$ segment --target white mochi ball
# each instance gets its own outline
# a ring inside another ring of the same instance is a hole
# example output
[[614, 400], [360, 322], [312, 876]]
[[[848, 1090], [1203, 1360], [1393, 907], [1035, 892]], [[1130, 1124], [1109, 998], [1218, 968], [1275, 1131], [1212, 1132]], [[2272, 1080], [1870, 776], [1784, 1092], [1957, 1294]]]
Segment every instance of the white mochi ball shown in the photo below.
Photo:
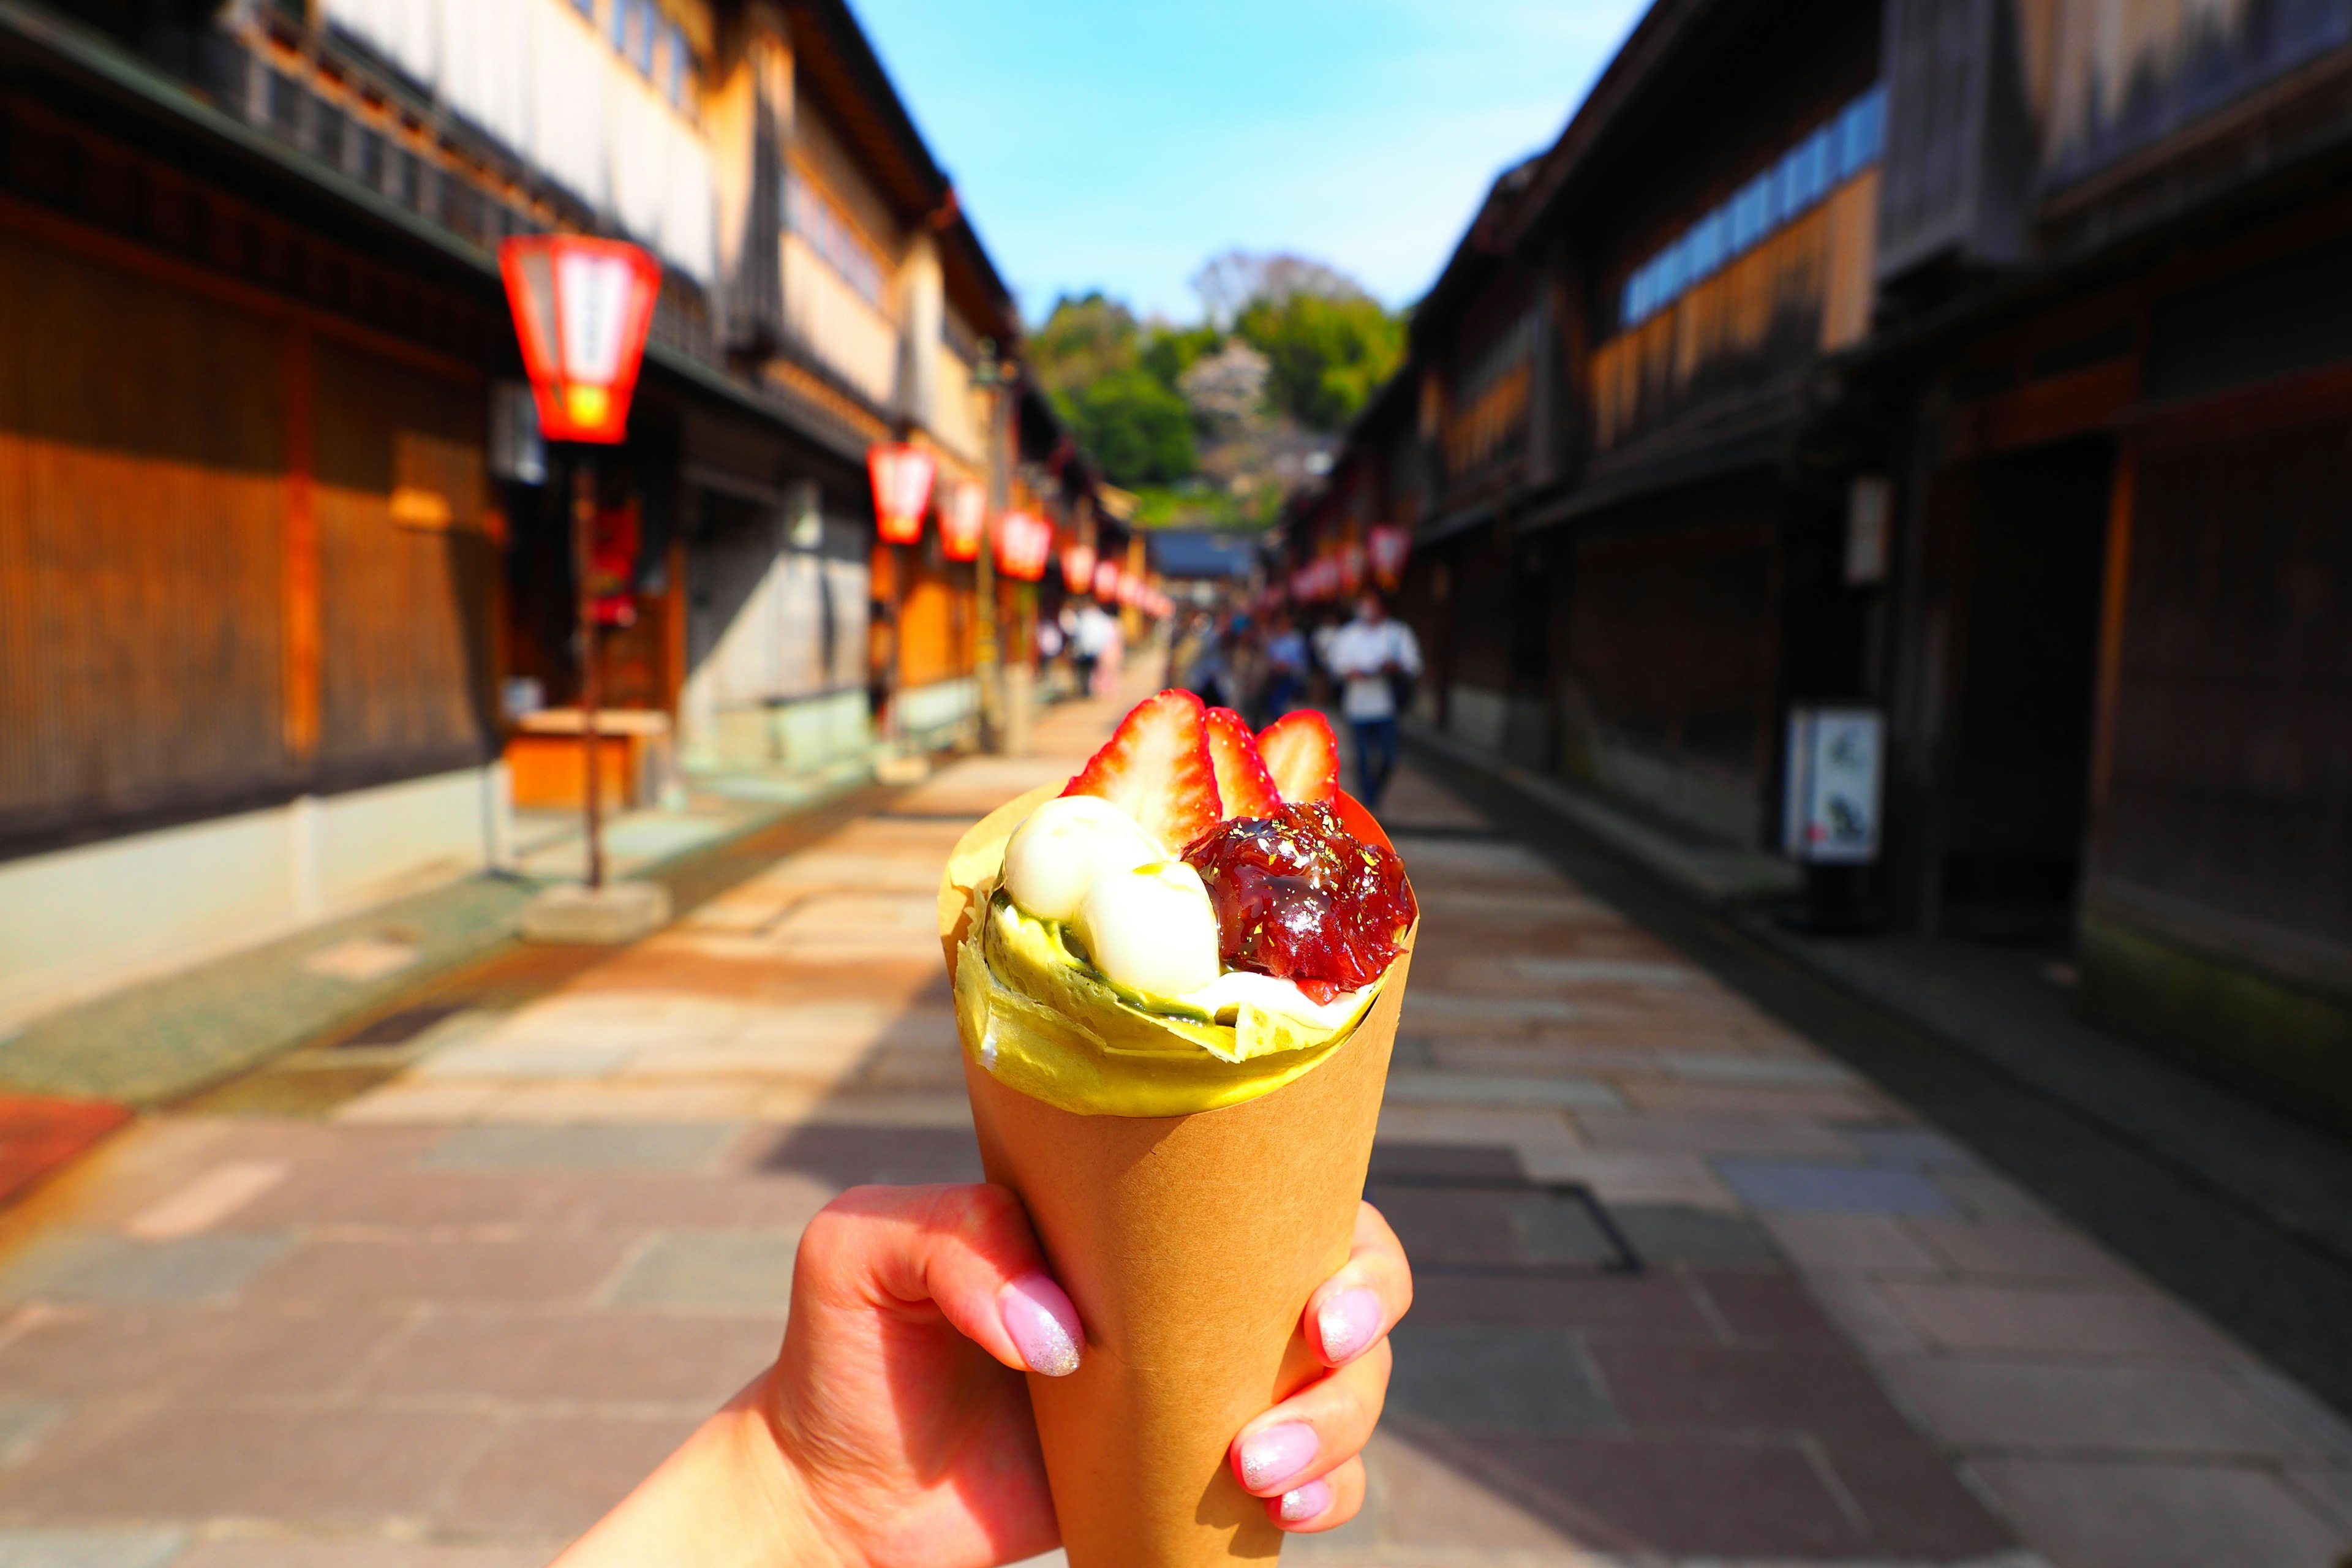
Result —
[[1167, 858], [1168, 851], [1120, 808], [1096, 795], [1066, 795], [1046, 800], [1018, 826], [1006, 845], [1003, 878], [1005, 888], [1020, 909], [1040, 919], [1066, 921], [1072, 920], [1088, 886], [1106, 871], [1123, 871]]
[[1099, 875], [1083, 895], [1074, 925], [1097, 968], [1117, 984], [1154, 996], [1180, 996], [1213, 984], [1219, 976], [1219, 933], [1214, 912], [1199, 873], [1182, 860], [1169, 860]]

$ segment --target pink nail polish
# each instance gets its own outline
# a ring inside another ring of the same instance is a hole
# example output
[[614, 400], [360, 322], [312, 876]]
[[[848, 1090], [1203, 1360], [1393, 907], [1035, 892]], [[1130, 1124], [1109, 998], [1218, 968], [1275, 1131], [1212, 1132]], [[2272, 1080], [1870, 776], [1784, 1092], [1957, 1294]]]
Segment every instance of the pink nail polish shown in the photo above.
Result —
[[1032, 1371], [1052, 1377], [1066, 1376], [1076, 1371], [1080, 1362], [1081, 1333], [1077, 1315], [1067, 1295], [1048, 1275], [1034, 1271], [1005, 1285], [1000, 1294], [1000, 1317], [1021, 1354]]
[[1278, 1506], [1281, 1521], [1286, 1523], [1303, 1523], [1318, 1517], [1330, 1507], [1333, 1500], [1331, 1489], [1326, 1481], [1318, 1479], [1284, 1494]]
[[1371, 1289], [1359, 1287], [1341, 1291], [1328, 1300], [1318, 1312], [1318, 1325], [1326, 1361], [1334, 1366], [1347, 1362], [1372, 1343], [1381, 1331], [1382, 1314], [1379, 1299]]
[[1250, 1490], [1261, 1493], [1287, 1480], [1313, 1460], [1320, 1445], [1313, 1426], [1294, 1421], [1269, 1427], [1245, 1437], [1241, 1446], [1241, 1465], [1244, 1484]]

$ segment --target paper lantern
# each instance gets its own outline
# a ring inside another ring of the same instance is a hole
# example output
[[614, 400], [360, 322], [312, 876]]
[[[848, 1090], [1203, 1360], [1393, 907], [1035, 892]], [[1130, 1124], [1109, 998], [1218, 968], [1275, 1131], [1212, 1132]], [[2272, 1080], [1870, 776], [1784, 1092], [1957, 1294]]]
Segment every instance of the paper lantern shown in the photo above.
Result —
[[926, 448], [906, 444], [882, 444], [868, 447], [867, 461], [876, 510], [877, 534], [885, 543], [911, 545], [919, 540], [936, 471], [936, 456]]
[[995, 559], [1000, 572], [1016, 581], [1033, 582], [1041, 579], [1053, 549], [1054, 531], [1050, 522], [1024, 512], [1008, 512], [1001, 521], [997, 534]]
[[970, 562], [977, 557], [985, 531], [986, 498], [982, 485], [969, 479], [957, 481], [948, 491], [940, 516], [940, 537], [942, 554], [951, 562]]
[[1096, 565], [1093, 581], [1093, 596], [1101, 601], [1108, 602], [1116, 599], [1119, 582], [1123, 574], [1116, 562], [1102, 560]]
[[1391, 586], [1400, 580], [1410, 551], [1411, 536], [1405, 529], [1391, 525], [1380, 525], [1368, 531], [1367, 542], [1371, 567], [1376, 576]]
[[500, 268], [545, 439], [616, 444], [625, 437], [627, 416], [659, 288], [660, 267], [646, 251], [626, 243], [567, 235], [513, 237], [500, 244]]
[[1096, 552], [1092, 546], [1081, 542], [1067, 546], [1062, 552], [1061, 564], [1065, 584], [1074, 593], [1084, 592], [1091, 585], [1096, 561]]

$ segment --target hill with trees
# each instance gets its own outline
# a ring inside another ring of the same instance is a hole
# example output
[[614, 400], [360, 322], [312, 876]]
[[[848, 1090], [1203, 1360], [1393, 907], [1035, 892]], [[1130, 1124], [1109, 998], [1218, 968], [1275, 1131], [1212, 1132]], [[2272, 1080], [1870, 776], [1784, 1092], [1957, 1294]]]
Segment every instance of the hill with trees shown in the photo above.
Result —
[[1142, 521], [1231, 526], [1269, 521], [1288, 489], [1320, 468], [1339, 433], [1402, 361], [1406, 324], [1345, 274], [1304, 258], [1234, 253], [1214, 258], [1193, 279], [1204, 308], [1202, 321], [1187, 325], [1138, 319], [1126, 304], [1097, 292], [1060, 299], [1028, 341], [1028, 356], [1045, 391], [1086, 452], [1114, 483], [1139, 493]]

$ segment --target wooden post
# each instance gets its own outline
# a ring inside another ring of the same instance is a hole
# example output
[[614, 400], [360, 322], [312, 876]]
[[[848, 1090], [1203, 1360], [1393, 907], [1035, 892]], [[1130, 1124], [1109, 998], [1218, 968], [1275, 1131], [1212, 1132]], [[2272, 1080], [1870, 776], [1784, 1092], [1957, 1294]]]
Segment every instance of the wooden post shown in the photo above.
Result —
[[314, 383], [311, 338], [307, 326], [289, 324], [284, 339], [283, 389], [286, 401], [284, 501], [282, 526], [282, 734], [290, 761], [303, 766], [315, 759], [320, 741], [321, 678], [320, 564], [313, 467]]
[[598, 642], [592, 565], [597, 479], [593, 457], [585, 448], [576, 447], [573, 483], [573, 539], [578, 609], [578, 655], [581, 664], [580, 710], [582, 718], [584, 808], [587, 857], [586, 885], [593, 889], [603, 888], [604, 868], [601, 843], [601, 797], [598, 738]]

